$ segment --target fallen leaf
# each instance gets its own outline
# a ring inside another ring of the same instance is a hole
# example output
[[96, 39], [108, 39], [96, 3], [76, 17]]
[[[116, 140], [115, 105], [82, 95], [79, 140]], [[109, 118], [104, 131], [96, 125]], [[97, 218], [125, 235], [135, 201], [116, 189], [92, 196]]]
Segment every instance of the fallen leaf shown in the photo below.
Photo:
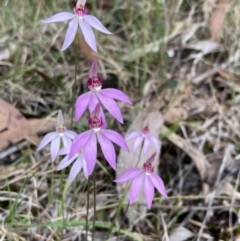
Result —
[[169, 241], [183, 241], [188, 239], [194, 236], [194, 233], [184, 227], [178, 227], [174, 229], [172, 233], [171, 233], [169, 237]]
[[7, 129], [9, 121], [10, 113], [8, 112], [0, 112], [0, 132], [6, 129]]
[[7, 127], [10, 129], [14, 128], [23, 124], [27, 123], [27, 119], [21, 114], [21, 112], [12, 105], [5, 101], [6, 100], [0, 99], [0, 112], [9, 112], [10, 114], [9, 122]]
[[20, 126], [13, 128], [2, 133], [0, 133], [0, 141], [1, 139], [0, 146], [0, 151], [6, 148], [11, 144], [15, 144], [25, 139], [31, 139], [31, 137], [37, 134], [45, 133], [50, 130], [54, 128], [56, 124], [56, 120], [54, 119], [48, 119], [50, 120], [42, 119], [33, 119], [29, 120]]
[[219, 0], [213, 13], [210, 19], [210, 30], [211, 40], [218, 41], [220, 37], [222, 28], [224, 23], [228, 8], [230, 6], [231, 0]]

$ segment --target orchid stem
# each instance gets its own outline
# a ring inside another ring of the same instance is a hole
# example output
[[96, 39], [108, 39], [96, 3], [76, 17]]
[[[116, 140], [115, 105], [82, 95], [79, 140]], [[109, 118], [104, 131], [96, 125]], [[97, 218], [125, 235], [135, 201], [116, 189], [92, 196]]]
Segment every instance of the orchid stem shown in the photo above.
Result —
[[74, 83], [72, 93], [72, 109], [71, 124], [71, 129], [73, 128], [73, 124], [74, 110], [74, 104], [76, 97], [77, 87], [76, 89], [77, 85], [77, 73], [78, 57], [79, 52], [78, 49], [79, 51], [78, 41], [76, 46], [75, 44], [75, 68]]
[[[118, 209], [115, 217], [115, 221], [120, 212], [123, 204], [123, 202], [126, 197], [128, 190], [129, 192], [130, 185], [127, 189], [126, 187], [126, 190], [122, 199], [121, 198], [120, 208], [119, 212]], [[141, 155], [143, 147], [143, 143], [142, 142], [141, 147], [139, 152], [138, 161], [136, 165], [137, 167], [139, 163], [141, 158]], [[129, 201], [126, 208], [126, 209], [124, 213], [124, 216], [122, 217], [127, 218], [127, 212], [130, 205]], [[116, 241], [118, 241], [119, 237], [119, 234], [121, 229], [121, 225], [119, 225], [119, 229], [117, 234], [117, 238]]]
[[94, 170], [93, 175], [93, 185], [94, 189], [93, 187], [94, 191], [94, 211], [93, 224], [92, 237], [92, 241], [94, 241], [95, 229], [96, 212], [96, 175]]
[[87, 184], [87, 206], [86, 221], [86, 239], [87, 241], [88, 233], [88, 223], [89, 209], [89, 199], [90, 187], [90, 183], [88, 179]]

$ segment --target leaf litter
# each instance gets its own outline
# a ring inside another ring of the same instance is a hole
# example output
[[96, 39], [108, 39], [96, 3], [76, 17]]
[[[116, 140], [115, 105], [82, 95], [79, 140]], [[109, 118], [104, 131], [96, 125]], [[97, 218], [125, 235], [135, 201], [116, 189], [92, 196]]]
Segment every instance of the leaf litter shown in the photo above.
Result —
[[[175, 233], [183, 235], [182, 240], [229, 240], [239, 240], [238, 219], [240, 202], [239, 187], [239, 122], [240, 114], [239, 51], [238, 40], [240, 35], [239, 20], [240, 5], [238, 1], [218, 0], [208, 0], [203, 3], [198, 1], [170, 1], [163, 5], [160, 13], [167, 28], [163, 35], [158, 35], [148, 26], [148, 38], [141, 42], [139, 36], [145, 36], [141, 28], [134, 28], [135, 20], [125, 4], [112, 15], [115, 19], [121, 13], [123, 26], [115, 26], [118, 32], [113, 38], [116, 43], [113, 47], [111, 41], [99, 36], [101, 59], [106, 67], [101, 69], [109, 83], [116, 83], [129, 90], [135, 104], [132, 108], [121, 105], [128, 128], [110, 122], [118, 131], [124, 133], [140, 127], [149, 115], [155, 135], [162, 138], [162, 150], [155, 169], [165, 181], [170, 199], [166, 201], [156, 197], [152, 210], [147, 211], [141, 198], [129, 210], [128, 224], [122, 215], [116, 222], [116, 226], [122, 226], [139, 234], [146, 240], [160, 240], [167, 233], [170, 241]], [[56, 51], [61, 44], [61, 40], [54, 41], [44, 56], [39, 53], [46, 51], [40, 45], [47, 40], [40, 33], [36, 33], [37, 48], [26, 45], [27, 49], [17, 49], [0, 63], [1, 90], [0, 115], [0, 125], [1, 151], [5, 151], [21, 142], [37, 143], [37, 134], [44, 134], [50, 129], [54, 128], [54, 121], [41, 118], [60, 106], [70, 115], [70, 99], [74, 76], [74, 54], [70, 51], [68, 56], [60, 55], [56, 57]], [[61, 196], [61, 174], [55, 171], [57, 164], [51, 164], [47, 153], [42, 157], [34, 152], [33, 146], [27, 147], [20, 147], [21, 155], [26, 154], [29, 158], [13, 166], [5, 165], [1, 170], [1, 189], [0, 212], [4, 220], [9, 220], [9, 206], [17, 200], [16, 212], [13, 222], [26, 222], [25, 217], [29, 223], [46, 221], [57, 222], [63, 218], [64, 214], [59, 213]], [[102, 162], [103, 158], [99, 152], [98, 157], [98, 186], [101, 194], [98, 198], [98, 218], [105, 222], [111, 223], [116, 210], [116, 205], [121, 187], [108, 184], [110, 172]], [[86, 184], [81, 176], [67, 191], [64, 202], [64, 212], [69, 214], [69, 220], [84, 220], [86, 213]], [[1, 236], [12, 240], [38, 239], [40, 234], [43, 240], [59, 240], [59, 229], [48, 227], [42, 228], [38, 227], [17, 229], [9, 227], [1, 229]], [[137, 163], [138, 157], [137, 153], [130, 155], [120, 150], [118, 158], [119, 176], [132, 162]], [[21, 64], [27, 66], [35, 65], [54, 81], [54, 85], [35, 71], [13, 71], [20, 68], [15, 59], [22, 55]], [[65, 227], [64, 237], [73, 240], [83, 236], [84, 230], [80, 227]], [[77, 76], [79, 80], [84, 80], [87, 73], [86, 67], [89, 63], [82, 60]], [[134, 81], [141, 79], [145, 72], [144, 98], [138, 98], [142, 93]], [[12, 27], [10, 33], [14, 35], [11, 41], [16, 46], [23, 36], [21, 32], [14, 32]], [[153, 0], [144, 19], [153, 20], [154, 5]], [[139, 10], [141, 3], [130, 1], [131, 10]], [[84, 44], [80, 43], [82, 50], [91, 60], [91, 54]], [[60, 34], [53, 28], [46, 33], [55, 37]], [[35, 56], [41, 55], [41, 64], [35, 62]], [[16, 160], [11, 152], [6, 157]], [[13, 104], [6, 107], [2, 100]], [[29, 31], [29, 43], [34, 36]], [[99, 229], [99, 237], [104, 237], [103, 232]], [[144, 63], [148, 66], [144, 73]], [[133, 15], [139, 20], [142, 16]], [[85, 88], [83, 84], [78, 90]], [[21, 196], [17, 196], [21, 188]], [[131, 43], [126, 48], [126, 42]], [[171, 50], [171, 56], [166, 53]], [[54, 67], [50, 64], [54, 60]]]

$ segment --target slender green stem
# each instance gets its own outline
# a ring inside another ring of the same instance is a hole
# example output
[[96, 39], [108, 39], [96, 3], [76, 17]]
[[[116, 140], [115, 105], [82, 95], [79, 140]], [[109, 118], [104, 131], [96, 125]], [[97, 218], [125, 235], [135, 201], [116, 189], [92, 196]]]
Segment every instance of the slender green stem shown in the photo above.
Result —
[[[72, 91], [72, 109], [71, 124], [71, 128], [73, 128], [73, 124], [74, 110], [74, 105], [76, 97], [77, 85], [77, 69], [78, 61], [79, 49], [78, 42], [75, 46], [75, 68], [74, 83]], [[78, 40], [78, 37], [77, 38]]]
[[[126, 209], [123, 216], [125, 218], [127, 216], [127, 212], [130, 205], [129, 201], [126, 208]], [[121, 225], [120, 224], [119, 229], [117, 234], [117, 238], [116, 241], [120, 240], [119, 239], [119, 234], [121, 229]]]
[[[119, 205], [116, 213], [115, 218], [113, 223], [115, 223], [116, 218], [119, 216], [121, 210], [125, 199], [130, 187], [130, 184], [126, 189], [124, 194], [121, 200], [120, 205]], [[142, 144], [139, 152], [138, 161], [136, 165], [137, 167], [140, 161], [141, 157], [141, 155], [143, 146], [143, 142]], [[124, 216], [122, 217], [126, 218], [128, 209], [130, 204], [129, 203], [128, 201], [127, 207], [124, 213]], [[117, 234], [117, 238], [116, 240], [118, 241], [119, 237], [119, 235], [121, 228], [121, 224], [119, 227], [119, 230]], [[111, 230], [110, 231], [108, 234], [108, 239], [111, 231]]]
[[94, 170], [93, 175], [93, 188], [94, 192], [93, 190], [94, 200], [94, 209], [93, 224], [92, 237], [92, 241], [94, 241], [95, 229], [96, 212], [96, 175]]
[[89, 202], [90, 188], [90, 182], [88, 178], [87, 189], [87, 206], [86, 221], [86, 239], [87, 241], [88, 231], [88, 222], [89, 208]]

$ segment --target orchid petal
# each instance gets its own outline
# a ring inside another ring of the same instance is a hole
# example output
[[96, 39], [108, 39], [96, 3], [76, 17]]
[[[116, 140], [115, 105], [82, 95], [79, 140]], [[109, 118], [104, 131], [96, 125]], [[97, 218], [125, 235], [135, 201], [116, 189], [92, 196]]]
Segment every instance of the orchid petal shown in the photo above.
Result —
[[102, 129], [105, 129], [107, 125], [106, 120], [102, 107], [100, 108], [100, 112], [99, 116], [102, 121]]
[[127, 151], [129, 151], [129, 149], [123, 137], [118, 133], [112, 130], [103, 130], [102, 128], [101, 132], [102, 134], [113, 142], [121, 147]]
[[133, 152], [135, 152], [138, 147], [142, 142], [143, 141], [143, 137], [141, 136], [136, 138], [134, 143]]
[[71, 147], [72, 146], [67, 146], [69, 147], [65, 147], [59, 150], [58, 155], [68, 155], [70, 151]]
[[145, 175], [143, 172], [142, 174], [134, 178], [132, 181], [130, 189], [130, 204], [131, 204], [135, 201], [139, 194], [142, 187], [143, 182], [145, 177]]
[[69, 27], [68, 27], [64, 42], [61, 50], [62, 51], [66, 50], [72, 43], [73, 42], [77, 32], [78, 26], [78, 20], [77, 18], [73, 18], [69, 23]]
[[58, 111], [57, 124], [59, 126], [63, 126], [64, 124], [64, 118], [61, 110]]
[[150, 141], [148, 137], [149, 136], [145, 136], [144, 140], [143, 149], [143, 153], [146, 154], [148, 150], [150, 145]]
[[79, 152], [81, 148], [83, 148], [88, 141], [92, 134], [92, 130], [88, 130], [90, 131], [87, 131], [78, 135], [74, 140], [72, 144], [69, 156], [69, 158], [72, 158], [75, 154]]
[[70, 159], [67, 159], [70, 157], [66, 156], [65, 156], [59, 164], [57, 168], [58, 171], [63, 169], [70, 165], [76, 158], [76, 156], [75, 156]]
[[58, 13], [44, 20], [42, 20], [42, 23], [47, 23], [60, 22], [69, 20], [73, 18], [74, 16], [75, 18], [75, 15], [71, 13], [65, 12], [62, 12]]
[[97, 142], [96, 135], [92, 130], [89, 138], [86, 144], [86, 145], [83, 150], [84, 152], [84, 157], [86, 161], [88, 170], [88, 174], [91, 175], [94, 169], [96, 163], [97, 153]]
[[136, 177], [140, 174], [143, 173], [143, 170], [142, 170], [138, 168], [131, 168], [129, 169], [121, 176], [114, 180], [114, 182], [119, 183], [125, 182], [132, 179]]
[[75, 116], [74, 120], [76, 121], [80, 118], [81, 118], [87, 107], [89, 103], [91, 96], [91, 92], [88, 92], [79, 96], [76, 102]]
[[53, 162], [56, 158], [58, 154], [60, 147], [60, 136], [57, 136], [51, 143], [51, 159]]
[[81, 29], [85, 40], [92, 50], [97, 53], [97, 48], [96, 41], [94, 33], [92, 29], [85, 21], [81, 21], [80, 23], [79, 21], [79, 25]]
[[100, 111], [101, 105], [99, 101], [98, 103], [95, 107], [93, 111], [91, 113], [91, 118], [94, 118], [95, 116], [99, 118], [100, 118]]
[[85, 176], [87, 180], [88, 178], [88, 174], [89, 176], [88, 172], [87, 165], [85, 160], [83, 156], [82, 162], [83, 166], [84, 177]]
[[92, 113], [94, 110], [96, 106], [99, 102], [99, 101], [95, 93], [93, 92], [91, 92], [91, 96], [89, 100], [89, 106], [88, 104], [89, 108], [89, 112]]
[[149, 176], [149, 177], [152, 183], [159, 192], [163, 197], [168, 198], [168, 196], [166, 190], [166, 189], [162, 180], [157, 174], [153, 173], [150, 175]]
[[160, 151], [160, 144], [159, 140], [155, 137], [151, 135], [148, 135], [148, 137], [153, 144], [157, 150], [159, 153]]
[[154, 161], [156, 156], [156, 152], [154, 153], [150, 156], [151, 157], [147, 159], [146, 162], [154, 163], [152, 162]]
[[62, 139], [64, 147], [70, 147], [72, 144], [72, 142], [70, 138], [64, 135], [63, 134]]
[[89, 78], [96, 77], [98, 73], [98, 64], [96, 58], [94, 58], [92, 62], [92, 63], [89, 73]]
[[38, 148], [37, 147], [37, 151], [40, 151], [42, 149], [52, 141], [58, 136], [58, 133], [54, 132], [52, 132], [48, 133], [47, 135], [45, 135], [40, 144]]
[[76, 8], [77, 7], [83, 6], [84, 7], [86, 3], [86, 0], [78, 0], [76, 4]]
[[64, 135], [68, 137], [72, 140], [74, 140], [76, 138], [77, 134], [76, 132], [67, 130], [64, 134]]
[[85, 17], [84, 15], [84, 19], [87, 23], [88, 24], [94, 28], [106, 34], [112, 34], [111, 32], [107, 30], [99, 20], [94, 16], [90, 15], [86, 15]]
[[135, 132], [132, 132], [128, 135], [127, 136], [125, 139], [126, 141], [134, 138], [142, 136], [142, 133], [137, 131], [133, 131]]
[[113, 99], [115, 99], [129, 104], [133, 104], [132, 103], [128, 96], [123, 93], [122, 91], [112, 88], [108, 88], [106, 89], [102, 89], [101, 92], [103, 94]]
[[101, 92], [97, 92], [96, 94], [99, 99], [104, 106], [114, 118], [115, 118], [121, 123], [123, 123], [123, 119], [121, 113], [121, 112], [118, 105], [117, 104], [114, 100], [106, 96], [101, 94]]
[[96, 134], [99, 142], [104, 156], [111, 167], [115, 170], [116, 170], [116, 155], [114, 147], [111, 141], [100, 132]]
[[154, 187], [148, 175], [145, 175], [145, 181], [144, 190], [146, 201], [148, 208], [149, 210], [151, 207], [154, 195]]
[[82, 164], [83, 155], [80, 155], [76, 160], [73, 165], [70, 172], [69, 177], [69, 181], [72, 182], [76, 177], [81, 170], [83, 165]]

